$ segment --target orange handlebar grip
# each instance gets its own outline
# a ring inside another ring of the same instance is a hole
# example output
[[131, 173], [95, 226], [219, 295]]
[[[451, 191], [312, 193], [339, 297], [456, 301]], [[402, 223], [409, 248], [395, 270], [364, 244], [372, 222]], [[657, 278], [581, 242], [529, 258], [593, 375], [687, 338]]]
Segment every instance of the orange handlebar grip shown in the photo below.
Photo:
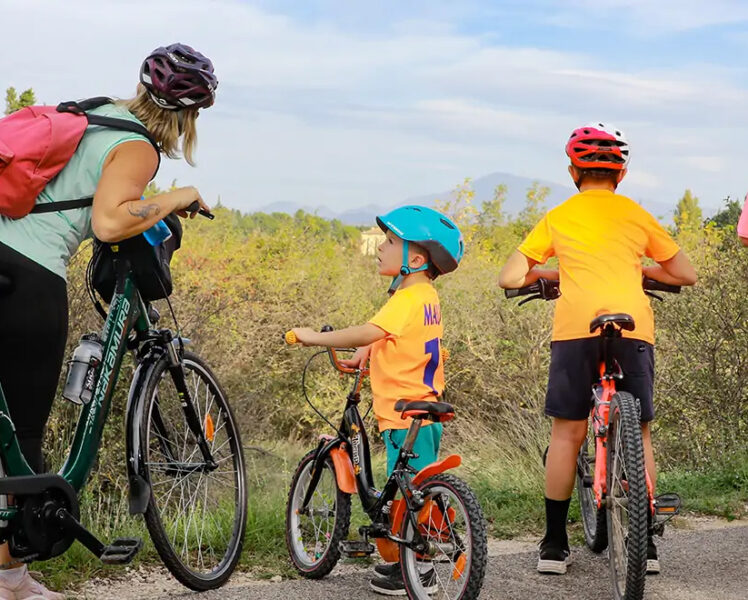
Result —
[[449, 358], [450, 357], [450, 353], [448, 349], [443, 347], [441, 349], [441, 354], [442, 362], [446, 362]]
[[290, 345], [292, 345], [298, 343], [298, 339], [293, 331], [287, 331], [284, 337], [286, 343]]

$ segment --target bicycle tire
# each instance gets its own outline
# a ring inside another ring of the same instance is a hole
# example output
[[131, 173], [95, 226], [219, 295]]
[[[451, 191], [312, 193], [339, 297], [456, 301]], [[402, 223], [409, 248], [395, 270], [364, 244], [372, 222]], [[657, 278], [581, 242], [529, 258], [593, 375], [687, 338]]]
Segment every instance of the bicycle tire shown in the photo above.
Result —
[[[162, 561], [175, 578], [188, 588], [197, 591], [216, 589], [225, 583], [233, 572], [241, 556], [247, 519], [247, 491], [243, 451], [239, 429], [228, 401], [216, 378], [206, 363], [194, 353], [185, 352], [182, 361], [194, 404], [218, 467], [213, 471], [190, 470], [178, 464], [198, 464], [202, 456], [186, 423], [177, 390], [169, 373], [166, 356], [156, 364], [145, 387], [145, 402], [140, 434], [143, 442], [143, 474], [150, 486], [150, 499], [145, 515], [145, 522], [154, 545]], [[225, 551], [206, 546], [225, 533]], [[217, 500], [212, 499], [209, 511], [208, 489], [221, 493]], [[171, 503], [177, 485], [180, 489], [177, 507]], [[167, 495], [161, 498], [161, 486], [171, 487]], [[198, 521], [190, 516], [202, 510], [198, 531]], [[177, 549], [177, 535], [184, 544], [181, 550]], [[205, 527], [209, 522], [212, 528], [205, 537]], [[189, 563], [193, 557], [203, 568]], [[165, 415], [174, 415], [173, 419], [165, 420]], [[213, 429], [209, 434], [209, 420]], [[170, 443], [175, 438], [180, 444]], [[180, 457], [172, 455], [176, 450]]]
[[[421, 532], [430, 542], [447, 547], [451, 545], [443, 539], [451, 539], [458, 550], [440, 550], [447, 560], [434, 560], [437, 556], [432, 557], [432, 569], [435, 573], [434, 580], [438, 591], [429, 592], [423, 584], [421, 571], [417, 563], [423, 563], [415, 552], [405, 545], [400, 545], [400, 567], [407, 595], [412, 600], [426, 600], [430, 598], [454, 600], [474, 600], [480, 594], [487, 564], [487, 525], [478, 500], [466, 483], [452, 474], [437, 474], [423, 481], [417, 488], [421, 492], [426, 503], [419, 513], [418, 520], [423, 516], [423, 511], [428, 510], [426, 523], [420, 523]], [[456, 529], [460, 528], [457, 510], [447, 520], [441, 517], [445, 511], [441, 507], [451, 508], [444, 502], [434, 514], [433, 506], [437, 506], [437, 499], [448, 496], [455, 500], [461, 513], [469, 540], [465, 541]], [[405, 540], [414, 539], [413, 521], [406, 515], [401, 528], [401, 538]], [[458, 585], [454, 595], [448, 595], [451, 584], [449, 580], [455, 581], [459, 578], [463, 580], [463, 585]], [[467, 558], [462, 558], [466, 549], [468, 553]]]
[[[320, 489], [325, 490], [333, 486], [335, 499], [332, 505], [333, 514], [332, 527], [327, 527], [323, 536], [325, 540], [324, 546], [319, 545], [323, 541], [315, 537], [313, 549], [314, 557], [310, 559], [309, 552], [305, 549], [307, 542], [302, 536], [305, 523], [302, 523], [300, 508], [307, 490], [307, 484], [311, 478], [311, 468], [313, 467], [316, 449], [306, 454], [300, 461], [293, 476], [289, 492], [286, 510], [286, 522], [285, 535], [287, 547], [292, 564], [301, 575], [310, 579], [319, 579], [330, 573], [340, 558], [340, 542], [346, 538], [349, 530], [351, 514], [351, 495], [341, 491], [337, 484], [334, 465], [329, 456], [323, 462], [323, 472], [315, 490], [310, 506], [313, 531], [319, 535], [323, 529], [314, 525], [315, 500], [327, 501]], [[330, 510], [324, 506], [320, 510]]]
[[643, 600], [647, 561], [647, 532], [648, 491], [646, 481], [643, 444], [641, 434], [639, 402], [628, 392], [617, 392], [611, 399], [608, 434], [607, 485], [607, 522], [609, 541], [609, 565], [615, 600]]
[[[584, 482], [585, 478], [594, 478], [595, 455], [594, 436], [591, 426], [581, 447], [577, 459], [577, 470], [576, 485], [586, 543], [589, 549], [596, 553], [600, 553], [608, 547], [607, 522], [607, 512], [604, 507], [598, 508], [593, 487], [586, 486]], [[590, 456], [590, 446], [593, 450]]]

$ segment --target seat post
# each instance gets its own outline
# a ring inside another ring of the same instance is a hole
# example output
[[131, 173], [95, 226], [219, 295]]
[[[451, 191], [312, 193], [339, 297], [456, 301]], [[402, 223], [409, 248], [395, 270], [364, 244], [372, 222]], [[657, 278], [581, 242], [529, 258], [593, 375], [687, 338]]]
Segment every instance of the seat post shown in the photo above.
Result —
[[413, 418], [407, 434], [402, 446], [402, 450], [406, 452], [411, 452], [413, 448], [418, 434], [422, 425], [422, 418]]

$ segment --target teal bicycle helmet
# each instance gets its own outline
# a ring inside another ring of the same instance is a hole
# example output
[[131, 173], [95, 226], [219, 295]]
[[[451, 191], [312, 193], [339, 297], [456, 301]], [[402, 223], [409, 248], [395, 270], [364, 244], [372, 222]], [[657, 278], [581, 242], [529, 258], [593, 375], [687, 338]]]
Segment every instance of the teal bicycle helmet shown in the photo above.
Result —
[[[403, 260], [399, 275], [394, 278], [389, 290], [390, 295], [399, 287], [403, 277], [415, 272], [426, 270], [433, 266], [434, 270], [439, 274], [446, 274], [456, 269], [464, 253], [464, 242], [460, 230], [453, 221], [438, 211], [424, 206], [408, 205], [393, 210], [376, 218], [377, 223], [384, 232], [391, 231], [404, 241], [403, 248]], [[418, 269], [413, 269], [408, 266], [408, 242], [417, 243], [429, 252], [430, 261]]]

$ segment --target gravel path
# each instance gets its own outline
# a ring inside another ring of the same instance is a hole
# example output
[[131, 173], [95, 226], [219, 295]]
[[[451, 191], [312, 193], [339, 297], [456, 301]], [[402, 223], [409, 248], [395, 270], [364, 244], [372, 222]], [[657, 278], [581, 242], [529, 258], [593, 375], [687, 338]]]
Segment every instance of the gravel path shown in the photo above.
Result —
[[[748, 555], [748, 522], [729, 524], [707, 520], [689, 524], [696, 529], [670, 529], [658, 543], [663, 570], [661, 575], [647, 578], [645, 600], [746, 600], [748, 596], [748, 571], [745, 560]], [[383, 598], [367, 590], [370, 571], [353, 564], [340, 564], [330, 576], [321, 581], [294, 580], [272, 581], [257, 581], [245, 574], [236, 574], [230, 583], [220, 590], [199, 595], [186, 591], [160, 569], [130, 571], [124, 580], [91, 582], [80, 592], [69, 597], [109, 600], [164, 600], [171, 598], [210, 600], [234, 600], [252, 598], [267, 600], [330, 600], [355, 598], [368, 599]], [[488, 566], [481, 599], [505, 600], [604, 600], [609, 589], [607, 562], [605, 556], [594, 555], [585, 548], [574, 548], [573, 561], [566, 576], [543, 576], [535, 572], [536, 550], [535, 542], [527, 540], [491, 541]]]

